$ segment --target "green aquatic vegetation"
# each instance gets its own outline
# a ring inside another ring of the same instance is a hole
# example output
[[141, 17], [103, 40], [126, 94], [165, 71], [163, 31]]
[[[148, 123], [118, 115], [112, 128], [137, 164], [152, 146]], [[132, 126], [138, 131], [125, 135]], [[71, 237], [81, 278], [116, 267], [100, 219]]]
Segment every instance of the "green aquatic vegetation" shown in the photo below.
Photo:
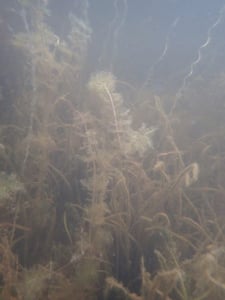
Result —
[[46, 270], [40, 266], [38, 268], [38, 266], [34, 268], [29, 270], [24, 270], [23, 275], [22, 273], [23, 279], [21, 280], [21, 284], [19, 284], [18, 289], [18, 294], [25, 300], [32, 300], [41, 299], [47, 295], [48, 289], [48, 281], [51, 279], [51, 275], [50, 270]]
[[25, 192], [25, 188], [23, 183], [20, 181], [16, 175], [17, 174], [6, 174], [5, 172], [1, 172], [0, 175], [0, 200], [1, 206], [5, 206], [3, 205], [5, 204], [14, 198], [15, 198], [16, 194], [20, 192]]

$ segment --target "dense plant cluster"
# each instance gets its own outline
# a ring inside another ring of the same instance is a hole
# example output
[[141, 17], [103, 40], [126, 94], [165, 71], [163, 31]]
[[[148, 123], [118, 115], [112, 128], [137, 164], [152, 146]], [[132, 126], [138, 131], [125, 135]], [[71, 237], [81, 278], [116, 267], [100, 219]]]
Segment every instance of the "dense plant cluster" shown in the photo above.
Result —
[[[8, 66], [8, 75], [1, 72], [0, 94], [0, 299], [29, 300], [112, 299], [155, 300], [198, 300], [225, 299], [225, 248], [224, 221], [225, 199], [224, 180], [225, 138], [221, 112], [213, 102], [210, 93], [206, 92], [205, 107], [195, 105], [189, 110], [182, 109], [170, 95], [159, 98], [150, 91], [132, 89], [133, 97], [138, 96], [139, 101], [133, 109], [127, 107], [124, 91], [129, 85], [123, 85], [111, 71], [105, 70], [89, 72], [86, 64], [92, 30], [87, 19], [87, 5], [83, 7], [82, 17], [70, 15], [70, 31], [64, 40], [56, 34], [48, 23], [47, 1], [21, 1], [13, 14], [21, 21], [21, 30], [13, 33], [7, 31], [7, 20], [1, 19], [0, 39], [4, 42], [0, 54], [0, 59], [7, 58], [6, 49], [11, 60], [16, 63]], [[197, 96], [194, 88], [189, 93], [194, 102]], [[224, 85], [218, 93], [218, 100], [224, 95]], [[12, 82], [7, 85], [3, 78], [7, 78]], [[168, 109], [169, 102], [173, 110]], [[197, 123], [198, 131], [193, 127]], [[222, 80], [223, 74], [217, 80]]]

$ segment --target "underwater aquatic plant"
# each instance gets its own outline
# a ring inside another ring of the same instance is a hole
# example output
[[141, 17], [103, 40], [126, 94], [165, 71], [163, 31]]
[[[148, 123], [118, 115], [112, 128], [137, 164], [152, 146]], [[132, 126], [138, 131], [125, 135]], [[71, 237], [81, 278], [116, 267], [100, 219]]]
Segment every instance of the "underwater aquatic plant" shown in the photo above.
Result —
[[[11, 45], [20, 61], [19, 74], [21, 78], [19, 86], [15, 85], [11, 122], [1, 125], [0, 136], [1, 140], [0, 149], [1, 168], [5, 173], [0, 174], [0, 207], [4, 220], [0, 225], [0, 268], [4, 281], [0, 297], [35, 300], [45, 297], [49, 299], [71, 299], [75, 296], [80, 299], [99, 299], [105, 283], [105, 298], [112, 298], [115, 294], [128, 299], [199, 300], [224, 299], [224, 267], [223, 263], [224, 221], [224, 200], [223, 177], [224, 147], [223, 126], [219, 134], [209, 133], [195, 141], [186, 131], [187, 124], [178, 110], [169, 111], [165, 98], [152, 97], [153, 92], [146, 91], [147, 109], [135, 118], [138, 109], [133, 105], [133, 111], [128, 109], [126, 88], [112, 71], [117, 53], [118, 36], [126, 18], [128, 1], [114, 1], [116, 11], [122, 3], [123, 9], [120, 19], [117, 10], [109, 36], [113, 36], [110, 66], [110, 70], [94, 72], [85, 67], [93, 30], [88, 19], [88, 1], [80, 1], [81, 13], [69, 14], [70, 30], [69, 36], [57, 35], [57, 29], [51, 28], [46, 9], [46, 1], [20, 1], [19, 13], [15, 11], [24, 28], [13, 36]], [[164, 50], [156, 64], [160, 63], [167, 53], [168, 39], [167, 35]], [[208, 243], [216, 245], [214, 249], [206, 249], [206, 253], [201, 253]], [[16, 202], [17, 206], [12, 205], [12, 209], [6, 211], [6, 206]], [[139, 91], [132, 86], [133, 99]], [[0, 98], [5, 98], [5, 91], [0, 89]], [[139, 96], [140, 107], [145, 100]], [[176, 26], [177, 19], [170, 28]]]
[[104, 293], [104, 298], [105, 300], [113, 298], [117, 299], [118, 298], [130, 300], [143, 300], [143, 298], [142, 297], [135, 294], [136, 293], [131, 293], [128, 289], [124, 287], [122, 283], [119, 283], [116, 279], [112, 277], [108, 277], [107, 279], [106, 277], [106, 285]]
[[95, 91], [100, 98], [104, 101], [103, 107], [101, 109], [107, 108], [107, 105], [110, 105], [113, 117], [114, 129], [118, 142], [120, 149], [125, 155], [139, 154], [141, 158], [144, 154], [144, 152], [148, 149], [152, 147], [152, 136], [155, 129], [147, 128], [144, 123], [139, 129], [135, 130], [132, 127], [132, 120], [130, 112], [123, 105], [123, 96], [116, 89], [116, 78], [112, 73], [108, 72], [102, 71], [91, 76], [90, 80], [88, 84], [89, 89]]
[[20, 192], [24, 192], [25, 190], [24, 184], [21, 182], [19, 180], [16, 175], [17, 174], [7, 174], [4, 172], [0, 172], [0, 206], [4, 205], [3, 202], [10, 201], [16, 194]]
[[220, 297], [225, 295], [225, 283], [224, 279], [225, 273], [225, 267], [223, 262], [225, 253], [225, 250], [223, 246], [209, 245], [206, 250], [206, 252], [194, 258], [192, 270], [193, 270], [193, 276], [196, 282], [196, 287], [194, 293], [197, 296], [203, 294], [207, 291], [207, 295], [206, 299], [211, 299], [215, 297]]

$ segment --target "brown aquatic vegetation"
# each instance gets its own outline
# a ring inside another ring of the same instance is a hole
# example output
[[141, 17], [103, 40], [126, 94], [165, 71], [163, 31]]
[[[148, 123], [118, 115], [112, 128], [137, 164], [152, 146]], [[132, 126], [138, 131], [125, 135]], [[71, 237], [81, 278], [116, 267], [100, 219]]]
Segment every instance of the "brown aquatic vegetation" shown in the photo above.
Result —
[[[14, 36], [8, 46], [13, 48], [26, 68], [20, 68], [18, 72], [27, 84], [16, 86], [11, 119], [0, 124], [0, 194], [0, 281], [1, 285], [0, 298], [33, 300], [46, 299], [71, 300], [76, 295], [77, 299], [122, 299], [145, 300], [153, 299], [172, 300], [197, 300], [224, 299], [225, 284], [224, 245], [224, 227], [225, 192], [223, 186], [225, 175], [223, 164], [225, 160], [225, 142], [223, 130], [219, 131], [215, 128], [210, 132], [204, 132], [196, 138], [192, 138], [190, 124], [178, 107], [174, 107], [172, 113], [165, 105], [165, 99], [147, 92], [147, 100], [141, 98], [133, 111], [128, 109], [118, 79], [111, 72], [101, 71], [90, 74], [88, 83], [82, 77], [82, 72], [86, 72], [84, 65], [91, 30], [86, 23], [86, 34], [79, 31], [75, 19], [69, 37], [63, 41], [47, 26], [43, 8], [31, 1], [20, 1], [27, 14], [22, 16], [25, 29]], [[202, 107], [202, 127], [208, 122], [203, 118], [204, 110]]]

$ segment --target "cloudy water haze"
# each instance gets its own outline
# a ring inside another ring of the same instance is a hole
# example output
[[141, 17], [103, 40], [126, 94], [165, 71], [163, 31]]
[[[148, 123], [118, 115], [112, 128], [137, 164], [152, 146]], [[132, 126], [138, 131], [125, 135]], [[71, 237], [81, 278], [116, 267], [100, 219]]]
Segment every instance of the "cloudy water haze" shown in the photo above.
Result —
[[0, 0], [0, 264], [0, 300], [225, 300], [225, 68], [225, 0]]

